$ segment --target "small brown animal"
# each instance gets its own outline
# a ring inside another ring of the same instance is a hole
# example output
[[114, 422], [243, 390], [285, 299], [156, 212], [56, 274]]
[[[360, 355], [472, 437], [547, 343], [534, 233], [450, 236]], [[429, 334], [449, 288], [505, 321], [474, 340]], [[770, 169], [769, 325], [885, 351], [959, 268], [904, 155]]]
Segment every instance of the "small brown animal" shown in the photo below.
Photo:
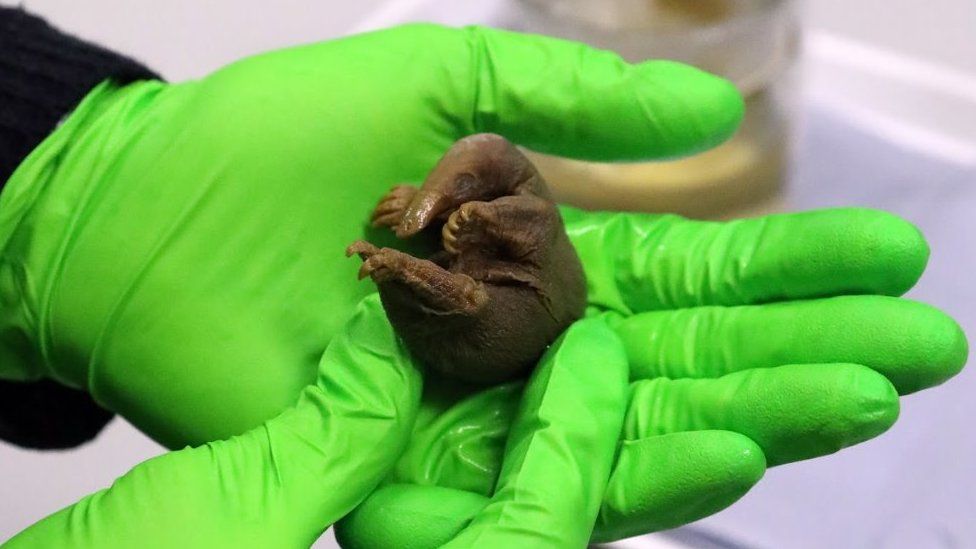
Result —
[[391, 248], [380, 248], [361, 240], [348, 247], [347, 255], [358, 254], [364, 261], [359, 273], [360, 280], [368, 275], [377, 283], [384, 308], [392, 325], [415, 357], [445, 375], [475, 383], [497, 383], [517, 377], [532, 368], [550, 343], [585, 311], [586, 285], [581, 263], [565, 232], [564, 224], [542, 177], [528, 159], [508, 141], [498, 135], [478, 134], [457, 141], [438, 163], [420, 188], [398, 185], [382, 198], [372, 215], [372, 225], [391, 227], [399, 238], [409, 238], [426, 229], [440, 226], [443, 249], [427, 259], [420, 259]]

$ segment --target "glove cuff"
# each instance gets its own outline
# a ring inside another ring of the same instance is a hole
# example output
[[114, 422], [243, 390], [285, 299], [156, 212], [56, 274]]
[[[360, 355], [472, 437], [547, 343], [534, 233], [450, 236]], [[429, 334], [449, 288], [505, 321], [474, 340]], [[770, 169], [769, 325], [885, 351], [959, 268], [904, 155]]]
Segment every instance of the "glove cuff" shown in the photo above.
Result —
[[109, 78], [125, 83], [135, 80], [159, 78], [156, 74], [133, 60], [60, 32], [42, 19], [31, 15], [18, 8], [0, 7], [0, 188], [4, 184], [23, 159], [53, 131], [61, 119], [97, 84]]

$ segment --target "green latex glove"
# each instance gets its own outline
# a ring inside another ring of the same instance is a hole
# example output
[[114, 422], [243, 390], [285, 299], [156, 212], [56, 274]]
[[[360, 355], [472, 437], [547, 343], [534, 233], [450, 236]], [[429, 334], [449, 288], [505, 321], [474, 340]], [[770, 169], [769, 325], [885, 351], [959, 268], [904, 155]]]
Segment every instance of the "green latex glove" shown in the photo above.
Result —
[[459, 30], [421, 24], [247, 58], [203, 79], [172, 85], [155, 82], [100, 86], [10, 177], [0, 199], [0, 329], [0, 376], [11, 379], [49, 377], [89, 391], [95, 399], [170, 448], [204, 443], [244, 432], [293, 404], [302, 388], [314, 381], [317, 361], [327, 343], [372, 285], [356, 281], [357, 262], [344, 257], [345, 246], [360, 237], [375, 202], [395, 183], [421, 180], [456, 138], [490, 130], [541, 151], [594, 159], [679, 155], [706, 148], [730, 136], [741, 116], [742, 100], [728, 83], [691, 68], [667, 62], [630, 66], [612, 54], [561, 41], [477, 28]]
[[[853, 209], [799, 213], [725, 223], [689, 221], [673, 216], [592, 214], [564, 208], [568, 231], [587, 269], [591, 314], [605, 316], [624, 341], [630, 365], [630, 400], [619, 451], [592, 540], [606, 541], [678, 526], [716, 512], [745, 494], [762, 477], [765, 467], [828, 454], [882, 433], [898, 415], [898, 395], [939, 384], [959, 371], [968, 355], [965, 337], [954, 320], [926, 305], [894, 297], [913, 285], [924, 268], [928, 250], [918, 231], [906, 222], [883, 212]], [[336, 528], [344, 547], [390, 547], [396, 540], [416, 540], [410, 547], [433, 547], [464, 527], [492, 495], [501, 460], [501, 451], [521, 389], [516, 383], [473, 394], [456, 387], [429, 386], [411, 444], [387, 483]]]
[[[370, 296], [344, 332], [332, 341], [320, 363], [318, 383], [305, 390], [297, 406], [251, 431], [227, 440], [167, 454], [139, 465], [105, 491], [98, 492], [32, 526], [11, 540], [8, 547], [308, 547], [323, 530], [372, 490], [406, 441], [420, 398], [420, 376], [391, 330], [377, 296]], [[601, 319], [576, 322], [545, 354], [527, 386], [519, 409], [514, 418], [496, 493], [457, 536], [437, 542], [450, 547], [550, 546], [581, 547], [588, 540], [609, 475], [626, 405], [628, 362], [620, 341]]]
[[[407, 439], [416, 416], [421, 393], [421, 377], [389, 325], [377, 296], [367, 298], [341, 334], [334, 338], [321, 358], [317, 382], [304, 390], [296, 406], [244, 434], [225, 440], [166, 454], [140, 464], [107, 489], [91, 495], [41, 521], [11, 539], [5, 547], [15, 548], [62, 547], [82, 548], [177, 547], [308, 547], [331, 524], [364, 498], [384, 476]], [[622, 422], [623, 400], [621, 387], [617, 427]], [[610, 459], [607, 455], [605, 469], [609, 471]]]

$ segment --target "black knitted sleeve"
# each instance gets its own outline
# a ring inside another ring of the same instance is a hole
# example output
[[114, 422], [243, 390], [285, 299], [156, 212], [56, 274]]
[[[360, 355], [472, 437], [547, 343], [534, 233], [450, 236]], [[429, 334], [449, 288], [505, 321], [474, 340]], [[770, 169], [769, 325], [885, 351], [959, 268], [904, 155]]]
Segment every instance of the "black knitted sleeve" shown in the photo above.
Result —
[[60, 32], [41, 19], [16, 8], [0, 7], [0, 185], [5, 183], [16, 167], [56, 126], [61, 119], [97, 84], [110, 77], [123, 82], [159, 77], [140, 64], [126, 57]]
[[[121, 82], [158, 78], [154, 73], [133, 60], [60, 32], [41, 19], [16, 8], [0, 7], [0, 189], [19, 164], [57, 125], [62, 118], [97, 84], [111, 77]], [[99, 407], [88, 394], [48, 380], [27, 383], [0, 380], [0, 439], [23, 447], [41, 449], [69, 448], [90, 440], [110, 421], [114, 414]]]

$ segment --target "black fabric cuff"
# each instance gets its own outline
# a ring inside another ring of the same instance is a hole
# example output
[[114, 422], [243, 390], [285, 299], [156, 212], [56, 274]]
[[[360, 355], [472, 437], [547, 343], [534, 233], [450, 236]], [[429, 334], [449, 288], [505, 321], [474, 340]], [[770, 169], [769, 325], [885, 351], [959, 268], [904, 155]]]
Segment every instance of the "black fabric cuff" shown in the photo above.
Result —
[[53, 380], [43, 380], [31, 382], [0, 381], [0, 439], [24, 448], [48, 450], [73, 448], [91, 440], [109, 423], [115, 414], [98, 406], [88, 393], [61, 385]]
[[[60, 32], [41, 19], [16, 8], [0, 7], [0, 189], [25, 157], [48, 136], [92, 88], [109, 78], [125, 83], [137, 80], [159, 78], [153, 72], [133, 60]], [[94, 438], [114, 415], [98, 406], [87, 393], [63, 386], [51, 380], [20, 382], [0, 380], [0, 439], [28, 448], [53, 449], [74, 447]]]
[[29, 14], [18, 8], [0, 7], [0, 187], [4, 184], [21, 161], [46, 137], [50, 134], [64, 116], [70, 112], [91, 89], [104, 80], [112, 78], [122, 83], [145, 79], [158, 79], [157, 75], [142, 65], [126, 57], [60, 32], [38, 17]]

